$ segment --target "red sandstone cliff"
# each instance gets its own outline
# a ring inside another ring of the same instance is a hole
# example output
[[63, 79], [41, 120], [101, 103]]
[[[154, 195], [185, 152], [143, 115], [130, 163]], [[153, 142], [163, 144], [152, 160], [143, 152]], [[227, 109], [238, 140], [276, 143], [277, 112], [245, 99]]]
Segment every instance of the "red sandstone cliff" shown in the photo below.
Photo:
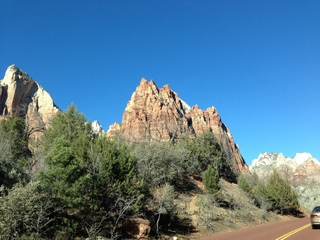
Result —
[[175, 138], [184, 133], [196, 136], [210, 130], [213, 132], [219, 141], [227, 157], [232, 160], [234, 170], [241, 172], [248, 172], [248, 167], [243, 159], [237, 146], [235, 143], [229, 130], [221, 120], [221, 118], [216, 109], [212, 107], [204, 111], [195, 106], [191, 108], [183, 101], [179, 99], [178, 94], [172, 91], [168, 84], [159, 89], [153, 81], [149, 82], [143, 78], [133, 94], [124, 111], [121, 124], [117, 123], [111, 125], [107, 133], [108, 136], [113, 136], [117, 131], [131, 141], [149, 140], [158, 141], [168, 141]]
[[[211, 107], [204, 111], [195, 106], [191, 108], [183, 101], [179, 98], [177, 93], [173, 92], [167, 84], [162, 88], [158, 88], [153, 81], [148, 82], [146, 79], [142, 79], [132, 96], [123, 114], [122, 123], [116, 123], [110, 126], [107, 136], [113, 136], [117, 131], [129, 140], [134, 141], [146, 140], [161, 141], [168, 141], [178, 137], [182, 134], [189, 134], [192, 136], [196, 136], [210, 130], [215, 134], [221, 145], [225, 153], [227, 158], [232, 160], [234, 170], [241, 172], [247, 172], [248, 168], [235, 143], [230, 132], [221, 120], [220, 116], [215, 108]], [[53, 115], [59, 111], [48, 92], [47, 92], [24, 72], [13, 65], [7, 69], [4, 79], [0, 83], [0, 119], [13, 114], [17, 114], [26, 118], [27, 123], [31, 136], [36, 138], [39, 134], [46, 126]]]

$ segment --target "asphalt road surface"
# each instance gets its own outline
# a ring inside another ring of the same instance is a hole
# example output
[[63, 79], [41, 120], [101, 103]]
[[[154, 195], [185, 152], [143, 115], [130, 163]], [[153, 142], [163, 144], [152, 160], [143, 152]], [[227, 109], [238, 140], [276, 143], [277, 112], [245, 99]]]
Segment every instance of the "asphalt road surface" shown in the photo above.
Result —
[[320, 229], [311, 229], [310, 221], [308, 217], [305, 218], [297, 219], [280, 222], [261, 225], [249, 228], [240, 229], [232, 232], [227, 233], [215, 234], [209, 235], [205, 237], [199, 238], [199, 240], [285, 240], [283, 239], [292, 240], [320, 240]]

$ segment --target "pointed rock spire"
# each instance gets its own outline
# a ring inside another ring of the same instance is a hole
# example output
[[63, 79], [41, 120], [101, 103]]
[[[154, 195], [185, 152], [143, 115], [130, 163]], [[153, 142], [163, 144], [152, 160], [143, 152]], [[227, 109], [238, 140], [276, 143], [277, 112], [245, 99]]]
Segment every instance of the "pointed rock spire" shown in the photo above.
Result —
[[39, 129], [43, 129], [54, 114], [59, 111], [58, 107], [54, 103], [49, 93], [46, 91], [25, 72], [21, 70], [15, 65], [12, 65], [7, 68], [4, 78], [0, 83], [0, 116], [3, 116], [17, 114], [22, 117], [26, 118], [29, 128], [34, 130]]
[[106, 135], [112, 136], [118, 132], [126, 137], [129, 141], [151, 140], [156, 141], [169, 141], [185, 133], [196, 136], [210, 130], [215, 134], [227, 156], [234, 162], [234, 169], [241, 172], [247, 172], [248, 168], [243, 159], [237, 146], [234, 141], [228, 128], [222, 123], [221, 118], [215, 108], [208, 108], [205, 112], [197, 106], [190, 108], [187, 103], [180, 99], [177, 93], [171, 90], [168, 84], [159, 89], [153, 80], [149, 82], [146, 79], [142, 78], [139, 85], [128, 103], [123, 115], [121, 124], [117, 123], [111, 125]]

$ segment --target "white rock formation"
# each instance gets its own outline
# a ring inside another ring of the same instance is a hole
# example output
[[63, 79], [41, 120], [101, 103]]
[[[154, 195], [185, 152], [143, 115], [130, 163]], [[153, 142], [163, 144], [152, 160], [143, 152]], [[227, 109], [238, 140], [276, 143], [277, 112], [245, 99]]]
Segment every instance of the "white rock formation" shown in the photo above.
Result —
[[300, 165], [307, 161], [307, 160], [312, 159], [313, 159], [312, 155], [309, 153], [305, 153], [306, 152], [302, 153], [297, 153], [293, 159], [298, 165]]
[[92, 122], [91, 125], [91, 126], [93, 133], [98, 134], [104, 134], [105, 132], [100, 124], [97, 120], [96, 120]]
[[18, 114], [20, 117], [25, 117], [29, 128], [32, 133], [37, 133], [38, 131], [42, 131], [54, 114], [59, 111], [58, 107], [54, 103], [49, 93], [42, 88], [37, 82], [30, 78], [28, 74], [18, 68], [14, 65], [10, 65], [5, 74], [4, 79], [0, 81], [0, 115], [2, 118], [8, 115]]
[[275, 170], [284, 178], [288, 180], [293, 188], [298, 193], [299, 199], [300, 204], [310, 209], [318, 202], [320, 202], [320, 190], [318, 186], [320, 185], [320, 163], [317, 159], [313, 158], [310, 153], [298, 153], [292, 158], [288, 158], [284, 157], [282, 153], [265, 153], [260, 153], [258, 158], [253, 160], [249, 167], [250, 173], [256, 173], [261, 180], [267, 180], [271, 173]]

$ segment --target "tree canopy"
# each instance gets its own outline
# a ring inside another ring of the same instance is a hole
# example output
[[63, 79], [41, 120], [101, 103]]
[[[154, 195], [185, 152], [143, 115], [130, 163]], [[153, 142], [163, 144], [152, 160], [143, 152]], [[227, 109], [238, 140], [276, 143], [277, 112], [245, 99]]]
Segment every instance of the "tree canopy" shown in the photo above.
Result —
[[0, 153], [0, 189], [4, 190], [12, 187], [17, 182], [25, 180], [26, 176], [24, 168], [31, 153], [28, 148], [28, 144], [25, 123], [25, 119], [15, 116], [9, 116], [4, 120], [0, 122]]
[[[161, 232], [173, 225], [181, 212], [181, 205], [184, 205], [184, 212], [190, 191], [200, 193], [210, 200], [205, 203], [206, 209], [224, 194], [220, 189], [222, 185], [221, 178], [231, 181], [232, 172], [229, 162], [213, 132], [209, 131], [196, 137], [183, 137], [167, 142], [127, 142], [120, 136], [111, 139], [93, 132], [90, 122], [81, 114], [73, 103], [66, 111], [57, 113], [52, 119], [39, 142], [40, 153], [37, 157], [38, 165], [33, 169], [36, 173], [28, 178], [26, 164], [32, 154], [29, 149], [25, 123], [23, 119], [15, 116], [9, 117], [4, 121], [0, 121], [0, 212], [0, 238], [9, 239], [28, 238], [43, 239], [55, 237], [57, 239], [72, 239], [76, 237], [87, 237], [94, 239], [100, 236], [116, 239], [124, 236], [121, 227], [128, 219], [141, 216], [149, 219], [156, 236], [161, 238]], [[291, 189], [289, 183], [283, 179], [275, 172], [265, 184], [254, 175], [249, 177], [240, 176], [238, 183], [241, 188], [254, 198], [256, 205], [284, 213], [298, 207], [297, 196]], [[191, 178], [203, 181], [204, 191], [192, 182]], [[214, 221], [217, 217], [209, 215], [204, 219]], [[184, 199], [184, 204], [178, 199]]]

